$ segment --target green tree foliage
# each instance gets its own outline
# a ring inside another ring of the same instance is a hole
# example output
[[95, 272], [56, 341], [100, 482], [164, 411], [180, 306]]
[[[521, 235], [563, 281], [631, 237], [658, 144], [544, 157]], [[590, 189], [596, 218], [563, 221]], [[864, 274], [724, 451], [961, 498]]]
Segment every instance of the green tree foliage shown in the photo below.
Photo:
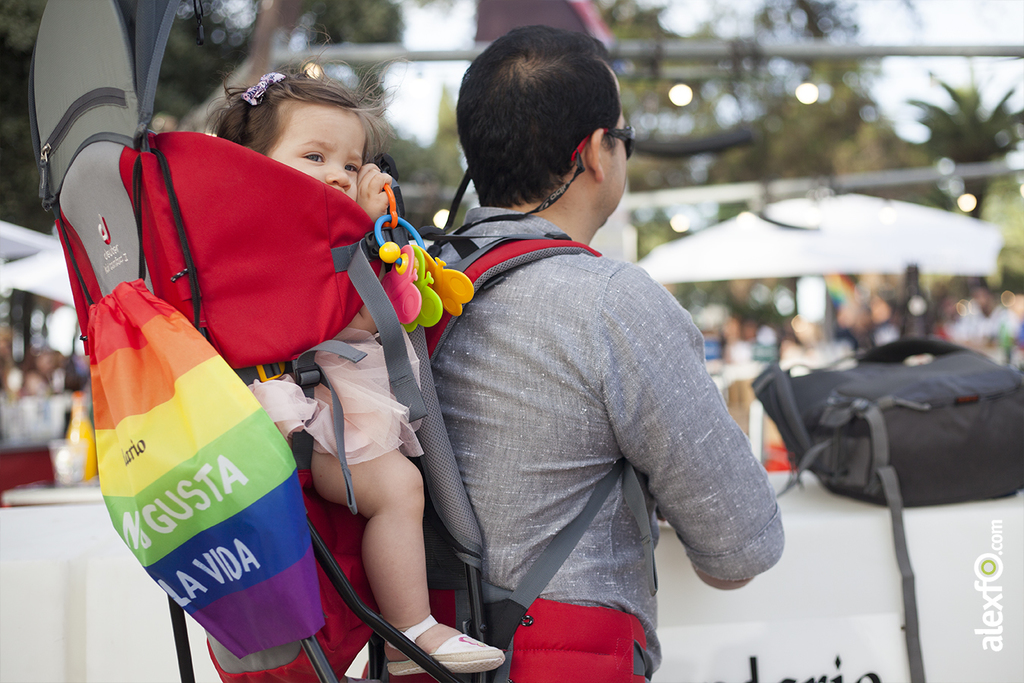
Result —
[[38, 175], [32, 146], [28, 114], [28, 89], [29, 71], [35, 38], [46, 0], [0, 0], [0, 77], [0, 219], [48, 233], [52, 224], [52, 217], [42, 210], [38, 198]]
[[987, 188], [985, 208], [981, 218], [1000, 226], [1004, 242], [997, 261], [997, 272], [988, 284], [994, 288], [1013, 291], [1019, 295], [1024, 294], [1024, 200], [1019, 179], [1009, 176], [993, 179]]
[[[1009, 102], [1017, 90], [1008, 91], [991, 111], [983, 105], [980, 91], [976, 83], [959, 89], [943, 82], [938, 83], [948, 95], [950, 102], [946, 107], [918, 100], [909, 102], [921, 110], [920, 122], [929, 129], [930, 137], [921, 147], [931, 161], [947, 158], [957, 163], [983, 162], [1004, 157], [1021, 139], [1021, 130], [1024, 123], [1024, 111], [1010, 111]], [[964, 183], [964, 189], [975, 195], [978, 201], [970, 215], [981, 218], [989, 184], [987, 179], [973, 179]], [[951, 206], [951, 199], [944, 202]]]
[[657, 4], [640, 3], [635, 0], [613, 0], [601, 4], [601, 13], [618, 40], [649, 40], [661, 38], [678, 38], [678, 35], [665, 28], [662, 23], [662, 16], [666, 8]]
[[[912, 165], [915, 160], [911, 147], [897, 136], [890, 125], [880, 117], [869, 91], [874, 75], [870, 69], [858, 63], [796, 63], [772, 59], [768, 63], [757, 64], [729, 86], [720, 98], [731, 98], [743, 124], [754, 129], [756, 136], [754, 145], [731, 150], [721, 156], [709, 171], [709, 179], [715, 182], [810, 176], [824, 176]], [[858, 35], [858, 28], [851, 18], [850, 5], [844, 2], [804, 0], [767, 0], [755, 17], [758, 40], [805, 40], [809, 39], [852, 40]], [[801, 104], [793, 94], [800, 82], [814, 83], [819, 89], [819, 100], [812, 104]]]
[[[203, 46], [196, 46], [196, 20], [191, 0], [182, 0], [169, 40], [161, 70], [155, 110], [179, 119], [217, 93], [229, 75], [249, 54], [257, 17], [258, 0], [206, 0], [203, 21], [207, 38]], [[398, 0], [345, 2], [326, 2], [322, 0], [297, 0], [297, 18], [282, 17], [288, 25], [279, 27], [279, 34], [274, 39], [301, 48], [343, 41], [358, 43], [395, 42], [403, 29]]]
[[176, 119], [182, 117], [217, 88], [228, 72], [245, 57], [255, 18], [255, 3], [248, 0], [243, 4], [236, 3], [235, 12], [224, 12], [224, 0], [218, 0], [214, 3], [206, 3], [210, 10], [204, 10], [203, 22], [205, 38], [203, 46], [196, 45], [197, 25], [191, 1], [183, 2], [179, 5], [176, 19], [171, 29], [161, 68], [153, 112]]
[[[261, 2], [257, 0], [203, 0], [205, 39], [203, 46], [196, 46], [196, 23], [192, 0], [181, 0], [163, 60], [154, 109], [160, 117], [154, 123], [168, 126], [202, 103], [219, 88], [229, 73], [247, 57]], [[38, 176], [29, 132], [28, 103], [29, 65], [45, 0], [0, 0], [0, 90], [3, 99], [0, 108], [0, 219], [45, 232], [50, 232], [52, 216], [41, 209], [37, 196]], [[298, 12], [293, 25], [284, 26], [283, 39], [305, 46], [333, 41], [366, 42], [394, 42], [400, 38], [402, 27], [399, 0], [349, 0], [342, 2], [319, 0], [296, 0]]]
[[1008, 91], [994, 108], [988, 111], [981, 101], [981, 94], [976, 84], [959, 89], [943, 82], [938, 83], [949, 96], [951, 103], [948, 109], [935, 104], [914, 100], [909, 102], [923, 111], [920, 120], [930, 131], [930, 138], [924, 145], [931, 155], [936, 158], [947, 157], [959, 163], [986, 161], [1004, 156], [1020, 138], [1016, 126], [1024, 121], [1024, 110], [1015, 112], [1010, 110], [1009, 101], [1017, 90]]

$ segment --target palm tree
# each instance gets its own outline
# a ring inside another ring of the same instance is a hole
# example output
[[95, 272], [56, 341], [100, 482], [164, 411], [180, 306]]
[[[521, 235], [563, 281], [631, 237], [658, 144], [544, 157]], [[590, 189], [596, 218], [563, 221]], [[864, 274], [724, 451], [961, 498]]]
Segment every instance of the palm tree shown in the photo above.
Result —
[[[980, 90], [974, 82], [967, 88], [957, 89], [944, 82], [940, 83], [952, 100], [952, 107], [948, 109], [931, 103], [915, 100], [908, 102], [922, 110], [920, 122], [930, 130], [932, 137], [923, 145], [933, 159], [949, 158], [957, 163], [983, 162], [1004, 156], [1020, 137], [1017, 126], [1024, 118], [1024, 111], [1011, 112], [1008, 102], [1017, 89], [1012, 89], [1003, 96], [998, 105], [989, 111], [982, 105]], [[986, 186], [986, 181], [972, 181], [966, 189], [976, 196], [978, 201], [971, 215], [980, 218]]]

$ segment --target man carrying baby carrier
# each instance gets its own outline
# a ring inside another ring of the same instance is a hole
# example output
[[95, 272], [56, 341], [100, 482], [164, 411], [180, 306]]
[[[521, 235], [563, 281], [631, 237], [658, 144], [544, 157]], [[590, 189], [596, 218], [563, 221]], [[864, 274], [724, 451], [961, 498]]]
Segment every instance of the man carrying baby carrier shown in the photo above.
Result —
[[[703, 338], [686, 311], [639, 267], [582, 251], [552, 256], [509, 271], [495, 286], [483, 288], [439, 348], [433, 365], [444, 418], [484, 540], [484, 593], [515, 590], [556, 534], [576, 518], [614, 466], [633, 468], [640, 484], [631, 500], [626, 476], [619, 477], [569, 556], [528, 609], [515, 633], [509, 678], [516, 681], [644, 681], [660, 663], [650, 552], [653, 542], [637, 529], [654, 510], [676, 530], [700, 579], [717, 588], [738, 588], [776, 563], [783, 549], [783, 529], [772, 488], [704, 367]], [[469, 211], [462, 233], [477, 247], [503, 235], [567, 238], [587, 244], [618, 205], [626, 183], [626, 161], [633, 148], [633, 132], [623, 119], [617, 82], [602, 44], [587, 35], [537, 26], [516, 29], [490, 45], [470, 66], [462, 81], [457, 110], [460, 139], [482, 207]], [[451, 263], [470, 250], [464, 241], [446, 245], [441, 255]]]

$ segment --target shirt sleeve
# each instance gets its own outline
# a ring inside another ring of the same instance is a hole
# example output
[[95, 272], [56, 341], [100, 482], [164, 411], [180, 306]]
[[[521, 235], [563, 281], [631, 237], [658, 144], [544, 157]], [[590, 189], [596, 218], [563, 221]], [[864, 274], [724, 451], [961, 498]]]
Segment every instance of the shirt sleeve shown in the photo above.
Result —
[[614, 273], [600, 303], [599, 333], [607, 336], [602, 385], [609, 418], [623, 454], [646, 478], [659, 512], [676, 531], [694, 565], [711, 576], [731, 580], [748, 579], [776, 564], [782, 553], [784, 535], [775, 496], [762, 465], [753, 457], [748, 439], [729, 414], [721, 394], [705, 369], [703, 337], [686, 310], [662, 287], [637, 266], [627, 266]]

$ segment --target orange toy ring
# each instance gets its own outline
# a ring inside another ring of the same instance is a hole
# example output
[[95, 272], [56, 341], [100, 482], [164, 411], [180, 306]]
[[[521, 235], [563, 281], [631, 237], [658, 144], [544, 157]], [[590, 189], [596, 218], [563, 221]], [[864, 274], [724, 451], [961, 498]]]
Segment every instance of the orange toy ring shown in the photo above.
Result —
[[384, 223], [384, 227], [394, 228], [399, 226], [398, 219], [395, 195], [389, 183], [384, 186], [384, 192], [388, 195], [390, 221]]

